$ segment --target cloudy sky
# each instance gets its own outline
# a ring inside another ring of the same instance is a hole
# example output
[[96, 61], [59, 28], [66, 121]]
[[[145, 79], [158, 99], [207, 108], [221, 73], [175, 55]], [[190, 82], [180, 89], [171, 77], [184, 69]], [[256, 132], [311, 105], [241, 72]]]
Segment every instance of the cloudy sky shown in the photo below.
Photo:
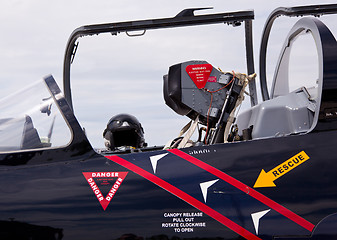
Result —
[[[167, 73], [169, 66], [180, 62], [198, 59], [207, 61], [223, 70], [246, 72], [244, 45], [244, 27], [214, 26], [210, 27], [192, 28], [184, 28], [173, 30], [148, 31], [144, 36], [131, 38], [122, 33], [116, 37], [106, 34], [93, 37], [81, 38], [79, 48], [73, 65], [71, 78], [75, 113], [95, 147], [103, 147], [102, 133], [109, 118], [115, 114], [126, 112], [136, 115], [143, 125], [147, 141], [152, 145], [165, 144], [170, 138], [174, 138], [184, 124], [188, 122], [188, 117], [179, 116], [166, 106], [162, 97], [162, 76]], [[185, 8], [210, 7], [215, 9], [198, 12], [201, 14], [254, 9], [255, 17], [253, 24], [255, 67], [258, 72], [258, 58], [261, 35], [265, 21], [271, 11], [280, 6], [287, 7], [299, 5], [319, 4], [323, 1], [295, 1], [286, 0], [282, 1], [258, 0], [253, 1], [241, 0], [230, 1], [218, 0], [179, 0], [164, 1], [144, 0], [140, 1], [130, 0], [119, 1], [111, 0], [98, 1], [76, 0], [43, 1], [39, 0], [1, 0], [0, 5], [0, 66], [1, 96], [5, 96], [46, 75], [52, 74], [62, 89], [62, 73], [64, 52], [69, 35], [74, 29], [83, 25], [146, 19], [172, 17]], [[279, 51], [288, 32], [297, 19], [284, 17], [276, 20], [273, 30], [268, 51], [268, 76], [271, 80]], [[337, 31], [336, 16], [323, 16], [321, 18], [333, 32]], [[300, 54], [307, 62], [311, 51], [304, 50]], [[333, 3], [333, 1], [324, 1], [324, 3]]]

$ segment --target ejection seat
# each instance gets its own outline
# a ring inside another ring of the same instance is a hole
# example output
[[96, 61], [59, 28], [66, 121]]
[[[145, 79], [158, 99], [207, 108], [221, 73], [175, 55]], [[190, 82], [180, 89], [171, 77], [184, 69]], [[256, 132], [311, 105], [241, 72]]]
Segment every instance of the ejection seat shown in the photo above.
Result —
[[[244, 90], [250, 78], [256, 77], [243, 74], [231, 72], [224, 73], [220, 70], [215, 68], [206, 61], [188, 61], [171, 66], [167, 75], [164, 76], [164, 87], [163, 91], [166, 104], [178, 114], [187, 116], [194, 122], [184, 128], [178, 138], [178, 142], [165, 147], [186, 147], [186, 144], [198, 123], [205, 126], [199, 129], [199, 138], [197, 144], [207, 144], [222, 143], [226, 141], [230, 126], [234, 119], [233, 114], [236, 107], [242, 102], [243, 98]], [[188, 132], [182, 138], [181, 135], [189, 128]], [[203, 137], [201, 137], [203, 128], [205, 132]]]
[[28, 149], [41, 148], [42, 144], [38, 133], [36, 129], [33, 124], [32, 120], [30, 116], [27, 115], [22, 118], [12, 118], [0, 119], [0, 134], [1, 138], [0, 145], [3, 147], [0, 147], [0, 151], [11, 151]]
[[38, 133], [36, 129], [33, 124], [32, 120], [30, 116], [26, 115], [25, 118], [25, 120], [23, 132], [21, 145], [21, 149], [28, 149], [41, 148], [42, 146], [42, 144]]

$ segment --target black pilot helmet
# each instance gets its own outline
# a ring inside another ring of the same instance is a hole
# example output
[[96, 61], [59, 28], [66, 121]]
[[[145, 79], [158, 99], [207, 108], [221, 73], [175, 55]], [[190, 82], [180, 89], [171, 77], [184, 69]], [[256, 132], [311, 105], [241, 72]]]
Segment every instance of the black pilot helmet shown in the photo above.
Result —
[[137, 118], [129, 114], [119, 114], [112, 117], [107, 124], [107, 126], [103, 133], [103, 136], [105, 140], [105, 145], [108, 149], [113, 150], [118, 147], [122, 147], [122, 146], [138, 148], [146, 147], [144, 136], [144, 131], [140, 123]]

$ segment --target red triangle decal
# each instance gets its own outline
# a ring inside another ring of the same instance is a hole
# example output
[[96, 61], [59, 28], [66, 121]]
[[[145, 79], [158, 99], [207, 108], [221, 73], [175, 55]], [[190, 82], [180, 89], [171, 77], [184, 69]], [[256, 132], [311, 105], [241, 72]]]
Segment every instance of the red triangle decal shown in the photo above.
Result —
[[[106, 210], [111, 200], [114, 196], [128, 173], [129, 172], [82, 172], [87, 181], [97, 198], [103, 209]], [[103, 196], [99, 188], [94, 179], [94, 178], [98, 178], [105, 184], [109, 185], [108, 181], [113, 182], [112, 186], [106, 197]]]
[[204, 88], [211, 73], [213, 68], [211, 64], [198, 64], [194, 65], [189, 65], [186, 67], [186, 71], [197, 87], [200, 89]]

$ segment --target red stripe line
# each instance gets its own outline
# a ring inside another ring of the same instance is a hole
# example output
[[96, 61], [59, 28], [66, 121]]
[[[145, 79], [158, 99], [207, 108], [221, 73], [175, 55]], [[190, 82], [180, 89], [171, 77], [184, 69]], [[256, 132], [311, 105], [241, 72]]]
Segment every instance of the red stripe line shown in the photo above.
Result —
[[218, 221], [240, 235], [247, 239], [252, 240], [261, 240], [260, 238], [250, 232], [234, 222], [229, 219], [218, 212], [199, 201], [191, 196], [172, 185], [165, 181], [152, 174], [133, 164], [117, 156], [107, 156], [105, 157], [121, 165], [138, 174], [148, 180], [154, 183], [167, 191], [180, 198], [194, 207], [205, 213], [214, 219]]
[[211, 173], [244, 192], [261, 202], [283, 215], [301, 226], [307, 230], [312, 231], [315, 226], [311, 223], [293, 212], [263, 195], [252, 188], [246, 185], [234, 178], [215, 168], [196, 158], [195, 158], [188, 154], [180, 150], [176, 149], [171, 149], [166, 151], [168, 151], [182, 158], [203, 169]]

